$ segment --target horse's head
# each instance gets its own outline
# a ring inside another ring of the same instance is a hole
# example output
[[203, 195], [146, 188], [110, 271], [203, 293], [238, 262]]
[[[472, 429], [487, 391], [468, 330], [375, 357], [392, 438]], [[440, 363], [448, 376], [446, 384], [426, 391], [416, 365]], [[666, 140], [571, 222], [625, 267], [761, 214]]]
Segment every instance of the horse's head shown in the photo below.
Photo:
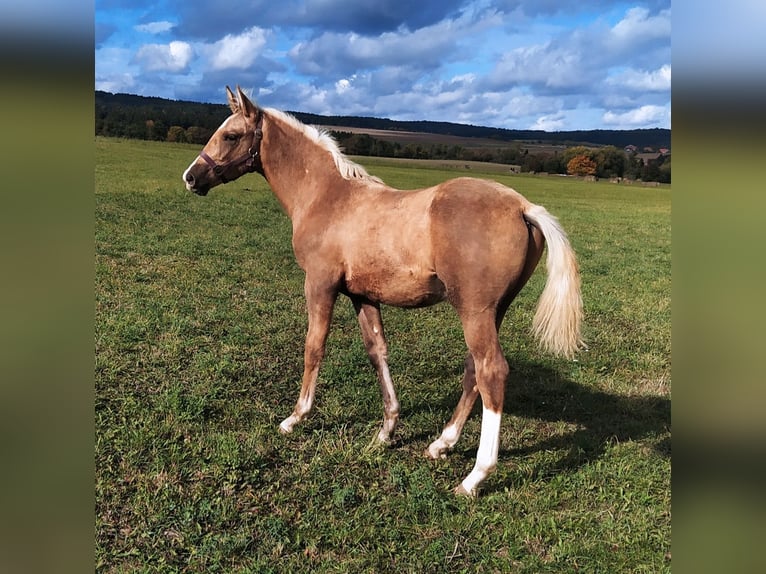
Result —
[[235, 180], [246, 173], [257, 171], [262, 172], [260, 157], [260, 145], [263, 134], [262, 129], [263, 112], [237, 87], [236, 96], [227, 85], [226, 90], [232, 114], [221, 125], [212, 136], [198, 156], [185, 171], [182, 176], [187, 189], [201, 195], [206, 195], [210, 189], [220, 184]]

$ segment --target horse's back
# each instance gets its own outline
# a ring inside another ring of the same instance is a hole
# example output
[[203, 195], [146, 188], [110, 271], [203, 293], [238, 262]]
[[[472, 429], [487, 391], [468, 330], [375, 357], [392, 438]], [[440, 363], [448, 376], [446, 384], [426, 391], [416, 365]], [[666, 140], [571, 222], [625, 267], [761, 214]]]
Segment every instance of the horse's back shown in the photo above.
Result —
[[524, 210], [532, 204], [515, 190], [496, 181], [469, 177], [459, 177], [444, 182], [434, 187], [434, 204], [463, 210], [468, 209], [472, 212], [484, 216], [497, 217], [517, 208]]

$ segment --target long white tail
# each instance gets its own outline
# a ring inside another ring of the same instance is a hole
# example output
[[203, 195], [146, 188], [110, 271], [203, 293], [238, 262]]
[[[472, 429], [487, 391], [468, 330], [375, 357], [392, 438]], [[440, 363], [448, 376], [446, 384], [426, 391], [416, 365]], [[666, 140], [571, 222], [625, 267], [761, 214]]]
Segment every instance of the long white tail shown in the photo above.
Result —
[[581, 337], [582, 307], [579, 271], [575, 255], [565, 232], [556, 218], [540, 205], [533, 205], [523, 213], [528, 220], [541, 231], [547, 243], [547, 259], [546, 264], [548, 277], [539, 301], [533, 321], [532, 332], [544, 349], [554, 354], [570, 358], [584, 345]]

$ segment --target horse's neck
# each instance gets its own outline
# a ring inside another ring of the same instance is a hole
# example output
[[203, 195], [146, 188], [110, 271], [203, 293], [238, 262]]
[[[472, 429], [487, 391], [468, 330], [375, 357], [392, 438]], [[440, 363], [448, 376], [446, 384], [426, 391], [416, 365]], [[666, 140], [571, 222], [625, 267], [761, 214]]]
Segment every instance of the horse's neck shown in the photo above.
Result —
[[297, 132], [293, 126], [285, 125], [272, 119], [273, 125], [266, 135], [268, 139], [264, 148], [264, 167], [265, 175], [275, 195], [293, 221], [324, 192], [331, 186], [329, 180], [335, 177], [340, 177], [329, 154], [318, 145], [308, 140], [304, 135]]

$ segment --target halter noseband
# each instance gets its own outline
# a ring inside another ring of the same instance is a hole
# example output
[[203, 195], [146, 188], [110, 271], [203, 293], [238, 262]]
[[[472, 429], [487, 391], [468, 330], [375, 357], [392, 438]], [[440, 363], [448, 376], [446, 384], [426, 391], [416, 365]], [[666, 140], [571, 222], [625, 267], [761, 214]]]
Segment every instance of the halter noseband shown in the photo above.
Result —
[[263, 135], [262, 129], [263, 119], [263, 113], [261, 113], [254, 129], [252, 142], [246, 154], [222, 164], [219, 164], [203, 151], [199, 155], [212, 169], [215, 175], [219, 177], [224, 184], [229, 182], [224, 173], [229, 167], [245, 164], [248, 173], [257, 171], [262, 174], [262, 165], [260, 159], [260, 146]]

